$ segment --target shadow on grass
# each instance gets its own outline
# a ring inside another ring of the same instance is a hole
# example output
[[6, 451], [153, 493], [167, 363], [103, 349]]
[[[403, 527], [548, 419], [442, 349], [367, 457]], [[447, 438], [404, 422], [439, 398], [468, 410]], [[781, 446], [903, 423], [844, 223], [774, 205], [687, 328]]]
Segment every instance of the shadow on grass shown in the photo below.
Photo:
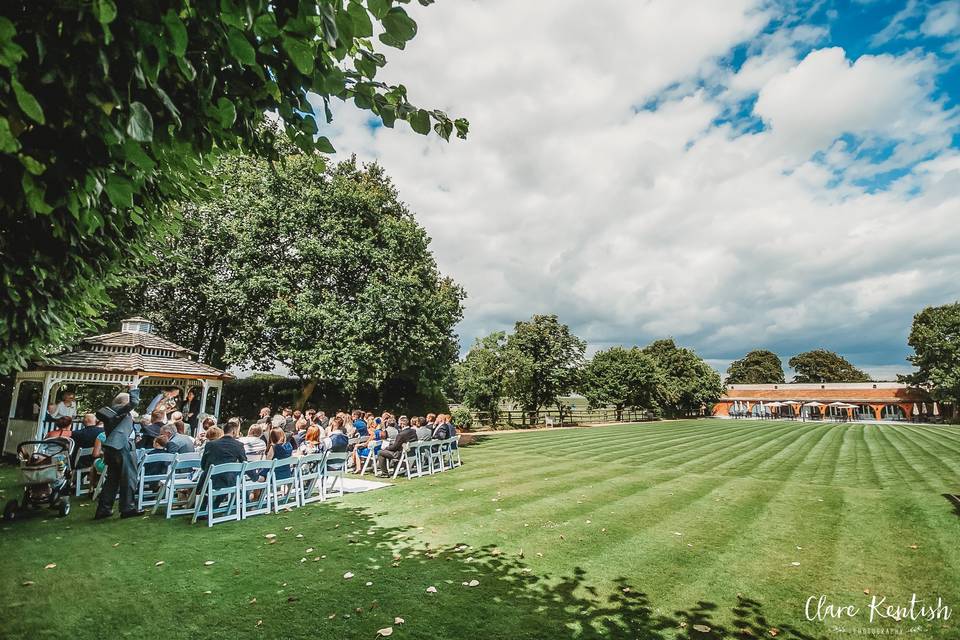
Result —
[[955, 514], [960, 518], [960, 496], [953, 494], [945, 493], [941, 495], [953, 506]]
[[[708, 601], [693, 602], [683, 610], [663, 611], [655, 608], [642, 586], [642, 576], [617, 578], [613, 584], [598, 585], [578, 566], [561, 576], [537, 572], [538, 557], [490, 546], [472, 548], [468, 542], [436, 548], [425, 540], [431, 533], [417, 526], [418, 513], [410, 513], [410, 526], [381, 527], [371, 510], [326, 503], [206, 529], [185, 519], [165, 520], [160, 515], [131, 521], [89, 522], [92, 512], [79, 511], [70, 517], [69, 541], [58, 538], [66, 532], [54, 523], [24, 522], [5, 530], [0, 538], [6, 548], [18, 551], [0, 559], [0, 590], [11, 596], [0, 602], [4, 637], [35, 637], [48, 633], [74, 638], [101, 638], [104, 628], [137, 637], [198, 638], [229, 636], [239, 638], [374, 638], [381, 629], [393, 626], [393, 638], [561, 638], [660, 639], [779, 638], [814, 640], [783, 620], [768, 619], [760, 602], [741, 595], [729, 612]], [[27, 611], [59, 610], [57, 617], [26, 615]], [[57, 562], [56, 573], [41, 568], [44, 562]], [[549, 547], [545, 554], [563, 553]], [[167, 613], [156, 616], [157, 606]]]

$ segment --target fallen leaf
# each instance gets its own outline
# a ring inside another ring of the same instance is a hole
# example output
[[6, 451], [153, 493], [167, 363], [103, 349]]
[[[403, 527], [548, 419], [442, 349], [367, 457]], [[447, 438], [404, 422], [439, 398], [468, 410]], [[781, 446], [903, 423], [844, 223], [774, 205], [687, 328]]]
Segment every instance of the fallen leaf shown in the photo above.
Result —
[[708, 633], [711, 631], [711, 627], [704, 625], [700, 624], [696, 624], [692, 626], [693, 629], [701, 633]]
[[777, 628], [773, 628], [769, 629], [769, 635], [772, 637], [776, 637], [779, 633], [779, 629]]
[[428, 593], [437, 593], [437, 591], [436, 587], [432, 586], [431, 586], [426, 589], [427, 594]]
[[479, 581], [475, 579], [472, 579], [468, 584], [469, 587], [475, 587], [480, 585]]
[[252, 605], [256, 603], [257, 601], [257, 597], [256, 599], [255, 597], [251, 599], [248, 604]]
[[537, 557], [541, 557], [542, 559], [543, 555], [541, 552], [537, 552], [536, 555]]
[[918, 549], [918, 545], [916, 544], [912, 544], [908, 546], [910, 547], [908, 548], [913, 549]]
[[22, 584], [22, 586], [27, 587], [34, 585], [35, 583], [36, 582], [32, 581], [27, 580], [29, 581], [24, 581]]
[[312, 548], [307, 548], [305, 551], [305, 553], [312, 553], [314, 550], [314, 548], [310, 547]]
[[302, 539], [304, 537], [303, 534], [297, 534], [295, 537], [298, 539]]
[[[284, 531], [288, 531], [292, 530], [293, 527], [291, 526], [287, 526], [289, 527], [284, 527]], [[338, 524], [337, 526], [339, 526]]]
[[263, 622], [262, 618], [261, 620], [257, 620], [256, 625], [254, 626], [258, 627], [262, 626]]
[[387, 637], [393, 634], [393, 627], [387, 627], [377, 630], [377, 637]]
[[299, 597], [295, 596], [290, 596], [287, 598], [287, 602], [290, 603], [291, 603], [299, 601]]
[[275, 539], [270, 539], [268, 543], [269, 544], [276, 544], [277, 542], [277, 540]]
[[401, 617], [395, 617], [394, 620], [394, 624], [399, 625], [400, 625], [404, 624], [405, 620]]
[[165, 564], [165, 562], [161, 560], [156, 562], [155, 565], [157, 567], [161, 566]]
[[112, 545], [114, 548], [119, 547], [120, 543], [118, 542]]
[[212, 592], [211, 590], [207, 590], [203, 592], [205, 595], [209, 595], [213, 593]]
[[355, 576], [354, 575], [352, 572], [346, 572], [343, 576], [344, 579], [349, 579]]
[[369, 581], [365, 583], [365, 587], [366, 586], [368, 587], [373, 585], [374, 584], [370, 581]]
[[44, 568], [47, 569], [51, 569], [56, 568], [57, 565], [54, 563], [48, 563], [50, 564], [46, 564]]
[[867, 588], [863, 590], [864, 594], [868, 595], [870, 594], [870, 590], [871, 589]]
[[792, 562], [791, 561], [791, 566], [800, 566], [801, 563], [796, 561]]
[[276, 534], [270, 533], [271, 534], [266, 534], [264, 537], [267, 539], [272, 539], [276, 538]]
[[205, 561], [204, 564], [206, 566], [210, 566], [215, 564], [215, 561], [209, 560], [207, 561]]

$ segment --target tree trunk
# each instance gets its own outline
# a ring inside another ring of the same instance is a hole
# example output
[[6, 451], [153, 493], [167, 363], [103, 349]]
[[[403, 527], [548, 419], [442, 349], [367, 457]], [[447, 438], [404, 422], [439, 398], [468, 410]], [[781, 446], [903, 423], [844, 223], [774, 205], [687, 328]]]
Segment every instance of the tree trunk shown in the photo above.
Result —
[[306, 383], [301, 390], [299, 397], [295, 404], [295, 409], [302, 410], [306, 402], [311, 396], [317, 385], [317, 379], [310, 378]]
[[619, 404], [615, 406], [616, 410], [616, 421], [618, 422], [622, 422], [623, 420], [623, 411], [624, 405], [620, 404]]

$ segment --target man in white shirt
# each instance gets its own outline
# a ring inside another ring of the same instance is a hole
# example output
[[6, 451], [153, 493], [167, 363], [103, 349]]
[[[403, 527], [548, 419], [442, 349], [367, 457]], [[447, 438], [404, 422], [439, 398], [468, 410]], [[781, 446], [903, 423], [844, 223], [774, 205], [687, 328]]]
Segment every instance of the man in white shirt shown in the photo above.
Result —
[[77, 409], [75, 393], [70, 391], [67, 391], [63, 393], [61, 401], [56, 406], [53, 416], [54, 418], [65, 417], [75, 418], [77, 414]]
[[266, 452], [266, 442], [262, 439], [263, 427], [259, 424], [253, 424], [248, 429], [247, 436], [238, 438], [243, 445], [246, 453], [247, 460], [259, 460], [263, 459]]

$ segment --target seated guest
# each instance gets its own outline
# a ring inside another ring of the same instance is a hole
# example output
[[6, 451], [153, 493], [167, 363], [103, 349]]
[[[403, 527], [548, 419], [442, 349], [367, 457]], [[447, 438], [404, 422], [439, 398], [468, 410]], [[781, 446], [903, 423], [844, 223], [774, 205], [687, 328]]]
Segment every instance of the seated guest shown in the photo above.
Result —
[[[144, 463], [144, 475], [159, 475], [163, 474], [167, 471], [169, 463], [165, 462], [149, 462], [150, 457], [156, 454], [167, 453], [168, 437], [163, 433], [152, 439], [151, 448], [146, 451]], [[159, 483], [150, 483], [149, 490], [153, 491], [157, 489]]]
[[376, 426], [372, 431], [364, 444], [354, 450], [352, 457], [353, 464], [353, 468], [359, 473], [367, 456], [371, 454], [375, 457], [379, 453], [384, 439], [385, 431]]
[[179, 425], [173, 422], [169, 422], [161, 428], [161, 435], [166, 436], [167, 440], [166, 448], [167, 452], [175, 454], [195, 453], [194, 439], [184, 434], [181, 429], [185, 428], [184, 424], [181, 420]]
[[300, 446], [300, 451], [301, 455], [308, 455], [317, 452], [320, 446], [320, 428], [314, 425], [310, 425], [306, 431]]
[[[244, 447], [237, 438], [238, 423], [228, 421], [224, 426], [223, 430], [217, 427], [213, 427], [208, 430], [201, 460], [202, 477], [200, 485], [203, 483], [210, 467], [214, 465], [239, 462], [246, 462], [246, 457]], [[213, 488], [218, 489], [228, 486], [237, 480], [235, 474], [222, 474], [214, 478]]]
[[68, 416], [62, 416], [55, 419], [53, 428], [44, 437], [45, 440], [60, 438], [65, 439], [72, 439], [73, 434], [72, 425], [72, 418]]
[[78, 469], [84, 469], [90, 467], [93, 462], [93, 456], [89, 454], [81, 456], [79, 450], [94, 448], [98, 436], [102, 433], [104, 433], [104, 429], [98, 425], [95, 413], [87, 413], [83, 416], [81, 428], [73, 431], [73, 439], [75, 443], [75, 454], [77, 457], [74, 463], [74, 467]]
[[[403, 445], [417, 441], [417, 431], [407, 424], [398, 434], [391, 444], [382, 448], [377, 458], [378, 476], [384, 476], [388, 475], [388, 462], [395, 461], [403, 454]], [[402, 416], [400, 420], [405, 420]]]
[[[338, 416], [331, 421], [331, 431], [329, 435], [321, 441], [321, 450], [333, 453], [344, 453], [348, 451], [349, 439], [346, 433], [346, 426], [342, 418]], [[337, 462], [328, 464], [328, 470], [341, 470], [343, 467], [342, 463]]]
[[295, 430], [296, 421], [293, 417], [292, 409], [288, 407], [282, 409], [281, 415], [285, 418], [284, 432], [288, 434], [291, 433]]
[[385, 418], [385, 432], [386, 436], [385, 439], [392, 441], [396, 439], [399, 432], [395, 419], [391, 417]]
[[368, 436], [368, 427], [367, 423], [363, 418], [363, 413], [357, 409], [352, 412], [352, 418], [353, 426], [356, 431], [356, 435], [358, 435], [365, 440]]
[[437, 415], [433, 413], [428, 413], [426, 417], [425, 425], [433, 428], [437, 419]]
[[437, 440], [444, 440], [454, 436], [455, 432], [453, 426], [449, 421], [450, 417], [446, 414], [442, 414], [437, 417], [436, 424], [433, 431], [432, 439]]
[[268, 406], [261, 408], [259, 412], [259, 417], [257, 423], [262, 425], [266, 425], [270, 424], [271, 420], [271, 408]]
[[[287, 440], [287, 436], [282, 427], [271, 428], [269, 436], [269, 447], [266, 454], [266, 459], [271, 460], [284, 461], [290, 458], [293, 453], [293, 447]], [[292, 475], [293, 469], [288, 465], [276, 466], [274, 472], [276, 479], [280, 480], [289, 479]]]
[[302, 445], [307, 431], [308, 424], [305, 418], [299, 418], [297, 421], [294, 432], [288, 436], [288, 441], [295, 449]]
[[162, 408], [155, 408], [150, 415], [150, 422], [142, 427], [139, 440], [137, 442], [137, 448], [149, 449], [153, 447], [153, 440], [160, 435], [161, 429], [166, 422], [166, 418], [167, 412]]
[[199, 451], [207, 439], [208, 435], [208, 431], [212, 428], [216, 427], [216, 421], [211, 417], [206, 417], [203, 421], [194, 443], [196, 451]]
[[321, 428], [324, 432], [329, 428], [330, 418], [326, 415], [324, 411], [321, 410], [316, 413], [315, 419], [315, 424]]
[[[432, 440], [433, 428], [424, 422], [421, 425], [420, 418], [416, 418], [417, 424], [413, 426], [416, 430], [418, 440], [423, 441]], [[401, 417], [401, 426], [403, 422], [404, 417]]]
[[263, 433], [263, 427], [260, 423], [255, 423], [248, 428], [247, 435], [238, 439], [244, 446], [246, 454], [248, 460], [259, 460], [263, 459], [266, 452], [267, 445], [262, 437]]
[[316, 416], [316, 410], [311, 408], [305, 412], [304, 416], [307, 421], [308, 425], [314, 425]]

